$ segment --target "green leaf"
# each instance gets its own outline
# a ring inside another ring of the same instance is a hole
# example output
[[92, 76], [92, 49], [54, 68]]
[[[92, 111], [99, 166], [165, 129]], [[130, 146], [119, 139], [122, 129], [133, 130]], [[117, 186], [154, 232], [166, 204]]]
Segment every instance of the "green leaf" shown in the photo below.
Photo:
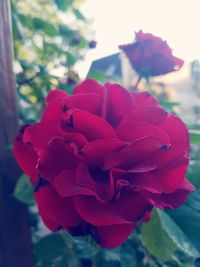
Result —
[[123, 244], [122, 245], [120, 248], [120, 258], [121, 266], [124, 267], [134, 267], [138, 266], [136, 258], [136, 254], [134, 248], [130, 245], [128, 241]]
[[200, 133], [198, 133], [190, 131], [190, 139], [191, 143], [196, 144], [200, 144]]
[[74, 65], [76, 61], [76, 59], [72, 53], [68, 52], [66, 52], [67, 62], [67, 66], [70, 67]]
[[181, 104], [178, 102], [173, 102], [169, 101], [171, 102], [164, 101], [160, 101], [160, 103], [164, 108], [171, 109], [175, 106], [179, 106]]
[[33, 24], [36, 30], [41, 30], [48, 35], [52, 37], [56, 37], [55, 36], [59, 35], [59, 33], [57, 27], [50, 23], [42, 19], [36, 17], [34, 18], [33, 19]]
[[120, 249], [118, 248], [110, 250], [105, 249], [103, 252], [104, 256], [103, 254], [105, 260], [108, 262], [113, 262], [111, 261], [116, 262], [120, 262]]
[[190, 210], [192, 210], [186, 207], [187, 206], [182, 206], [182, 207], [178, 209], [175, 211], [168, 211], [168, 213], [167, 213], [163, 211], [158, 211], [161, 223], [162, 223], [163, 227], [169, 236], [177, 246], [178, 247], [183, 251], [189, 255], [193, 257], [199, 257], [200, 255], [199, 251], [197, 249], [197, 244], [199, 241], [199, 247], [200, 245], [200, 216], [194, 216]]
[[198, 160], [192, 160], [194, 161], [190, 161], [190, 163], [189, 168], [187, 173], [187, 177], [189, 180], [195, 187], [200, 188], [200, 178], [199, 180], [200, 174], [200, 161]]
[[113, 267], [119, 267], [120, 265], [120, 256], [118, 250], [119, 249], [110, 250], [106, 250], [106, 249], [104, 250], [100, 250], [95, 259], [96, 266], [101, 267], [108, 267], [106, 266]]
[[46, 236], [41, 239], [34, 245], [33, 250], [33, 254], [35, 258], [38, 265], [39, 266], [56, 266], [52, 264], [54, 263], [52, 262], [56, 262], [64, 256], [66, 255], [66, 248], [65, 243], [62, 237], [59, 233], [54, 233]]
[[80, 11], [79, 9], [75, 8], [73, 8], [73, 12], [77, 19], [84, 21], [84, 22], [87, 21], [85, 17]]
[[191, 130], [200, 130], [200, 125], [198, 124], [187, 124], [187, 127]]
[[87, 258], [85, 259], [91, 258], [95, 256], [97, 252], [96, 247], [95, 248], [92, 244], [81, 238], [74, 238], [74, 247], [76, 254], [79, 258]]
[[184, 203], [186, 204], [197, 211], [200, 212], [200, 189], [199, 189], [195, 191], [190, 193], [190, 194], [187, 198], [186, 202]]
[[107, 78], [105, 74], [106, 73], [100, 72], [89, 72], [87, 76], [87, 78], [92, 78], [101, 83], [104, 83], [105, 82]]
[[168, 259], [171, 254], [172, 254], [176, 247], [165, 231], [161, 223], [160, 218], [156, 210], [155, 209], [152, 213], [152, 217], [149, 223], [145, 224], [142, 225], [142, 238], [145, 245], [149, 251], [150, 253], [159, 258], [164, 260]]
[[29, 205], [34, 204], [33, 187], [28, 177], [24, 174], [19, 178], [19, 179], [17, 183], [15, 188], [14, 195], [17, 199]]
[[[12, 16], [12, 23], [13, 39], [15, 40], [19, 39], [23, 39], [24, 35], [23, 37], [23, 34], [19, 28], [18, 23], [18, 18], [17, 14], [13, 13]], [[16, 54], [16, 51], [15, 52]]]
[[27, 16], [22, 14], [18, 14], [18, 18], [20, 19], [21, 24], [25, 27], [29, 28], [32, 27], [32, 18], [29, 16]]
[[63, 11], [65, 11], [72, 5], [73, 1], [74, 0], [55, 0], [55, 2], [58, 8], [59, 9]]
[[76, 35], [77, 32], [74, 30], [73, 30], [65, 25], [60, 24], [58, 27], [59, 27], [59, 31], [60, 35], [61, 35], [66, 38], [69, 39], [73, 37], [75, 35]]

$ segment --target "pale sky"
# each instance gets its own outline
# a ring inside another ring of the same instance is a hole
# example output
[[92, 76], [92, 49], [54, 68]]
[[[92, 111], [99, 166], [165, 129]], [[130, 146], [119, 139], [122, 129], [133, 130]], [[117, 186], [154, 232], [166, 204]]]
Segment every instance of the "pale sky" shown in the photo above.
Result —
[[82, 76], [86, 74], [92, 60], [114, 53], [118, 51], [118, 45], [128, 43], [132, 41], [134, 37], [134, 32], [141, 29], [145, 32], [150, 32], [166, 40], [173, 50], [175, 55], [182, 58], [186, 61], [190, 61], [196, 58], [200, 58], [200, 0], [86, 0], [82, 7], [82, 11], [87, 18], [93, 21], [92, 28], [96, 33], [97, 48], [88, 52], [85, 62], [80, 64], [77, 68]]

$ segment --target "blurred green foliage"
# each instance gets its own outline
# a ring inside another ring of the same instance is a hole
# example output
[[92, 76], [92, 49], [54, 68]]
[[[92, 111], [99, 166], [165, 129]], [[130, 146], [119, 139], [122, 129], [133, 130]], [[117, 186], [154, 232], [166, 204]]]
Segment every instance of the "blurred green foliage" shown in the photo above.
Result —
[[78, 0], [39, 0], [35, 1], [27, 0], [12, 0], [11, 4], [12, 10], [12, 22], [13, 28], [14, 50], [15, 57], [14, 68], [16, 73], [17, 85], [20, 107], [20, 117], [23, 122], [33, 122], [38, 120], [44, 104], [44, 98], [49, 90], [53, 88], [58, 87], [70, 92], [73, 88], [75, 83], [79, 82], [79, 78], [73, 70], [75, 65], [78, 61], [83, 60], [84, 56], [89, 48], [93, 36], [88, 25], [88, 22], [79, 9], [82, 1]]

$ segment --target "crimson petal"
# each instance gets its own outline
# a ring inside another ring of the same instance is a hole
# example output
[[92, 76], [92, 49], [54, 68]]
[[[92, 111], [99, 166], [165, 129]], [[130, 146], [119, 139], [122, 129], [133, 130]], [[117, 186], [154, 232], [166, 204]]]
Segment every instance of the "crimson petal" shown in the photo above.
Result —
[[183, 121], [176, 116], [170, 113], [160, 126], [161, 129], [169, 136], [171, 144], [174, 145], [183, 147], [187, 152], [189, 148], [189, 135], [188, 130]]
[[63, 90], [59, 89], [54, 89], [50, 91], [47, 96], [45, 101], [47, 105], [51, 103], [53, 101], [58, 98], [62, 98], [61, 99], [65, 97], [68, 97], [69, 95], [68, 93]]
[[[94, 187], [93, 182], [92, 180], [87, 180], [84, 184], [80, 179], [76, 179], [77, 173], [78, 170], [78, 175], [80, 175], [80, 172], [78, 167], [77, 171], [73, 170], [65, 170], [61, 172], [58, 176], [54, 177], [53, 184], [54, 187], [60, 196], [65, 197], [73, 196], [78, 195], [96, 195], [94, 191]], [[85, 180], [86, 179], [86, 175], [83, 174], [86, 174], [81, 172], [82, 178], [83, 176]]]
[[103, 169], [106, 170], [110, 169], [114, 167], [118, 167], [127, 170], [127, 168], [131, 169], [134, 166], [150, 158], [153, 152], [154, 153], [159, 150], [162, 149], [163, 145], [167, 145], [160, 140], [160, 139], [153, 136], [148, 136], [137, 140], [136, 141], [131, 143], [119, 152], [117, 153], [108, 155], [105, 160], [105, 165], [104, 163]]
[[69, 125], [70, 126], [66, 129], [69, 130], [68, 128], [71, 127], [72, 131], [76, 131], [82, 133], [87, 139], [91, 141], [91, 140], [109, 138], [114, 138], [116, 135], [114, 130], [112, 126], [106, 121], [102, 118], [86, 111], [78, 110], [70, 110], [65, 116], [65, 120], [67, 120]]
[[158, 152], [154, 157], [157, 163], [161, 167], [167, 164], [172, 161], [176, 160], [177, 158], [184, 157], [189, 157], [190, 144], [189, 143], [189, 134], [187, 129], [185, 125], [179, 118], [174, 115], [170, 114], [159, 127], [162, 130], [168, 135], [170, 140], [171, 146], [169, 150], [158, 151]]
[[166, 118], [167, 117], [167, 113], [162, 107], [158, 106], [147, 106], [149, 107], [142, 108], [140, 107], [135, 109], [126, 116], [123, 119], [118, 127], [119, 128], [121, 128], [127, 124], [135, 122], [144, 122], [157, 126], [161, 124]]
[[105, 108], [103, 116], [104, 117], [115, 127], [117, 126], [123, 117], [124, 116], [133, 110], [135, 104], [129, 92], [124, 88], [118, 84], [114, 84], [106, 83], [105, 85], [106, 91]]
[[100, 245], [105, 248], [110, 249], [116, 248], [116, 247], [120, 246], [123, 242], [127, 240], [128, 236], [129, 236], [136, 226], [136, 223], [131, 223], [129, 224], [118, 224], [114, 225], [100, 226], [96, 227], [96, 234], [97, 238], [96, 239], [99, 244]]
[[149, 204], [143, 196], [135, 192], [130, 191], [122, 188], [119, 199], [113, 203], [103, 203], [98, 201], [95, 197], [89, 196], [74, 196], [75, 206], [82, 218], [88, 222], [97, 226], [101, 226], [117, 224], [129, 223], [133, 223], [139, 221], [143, 217], [145, 213], [149, 208]]
[[73, 226], [79, 225], [82, 221], [81, 217], [79, 215], [76, 210], [73, 202], [73, 198], [63, 198], [59, 196], [50, 184], [47, 185], [41, 188], [38, 191], [34, 193], [35, 198], [38, 206], [39, 212], [45, 224], [53, 231], [55, 231], [61, 228], [67, 229], [68, 227]]
[[47, 147], [40, 155], [38, 163], [38, 171], [41, 177], [42, 177], [50, 181], [56, 176], [64, 169], [74, 169], [78, 166], [78, 161], [74, 154], [74, 150], [72, 146], [68, 143], [66, 143], [64, 139], [60, 138], [53, 138], [49, 143]]
[[155, 194], [147, 192], [146, 191], [145, 196], [152, 200], [155, 206], [156, 207], [161, 209], [166, 208], [176, 209], [177, 208], [181, 205], [182, 205], [191, 191], [195, 190], [195, 188], [188, 180], [184, 179], [184, 180], [179, 188], [175, 191], [171, 193]]
[[100, 115], [102, 107], [102, 96], [92, 93], [87, 93], [83, 94], [79, 93], [81, 94], [75, 94], [68, 97], [64, 99], [62, 103], [63, 105], [63, 110], [66, 109], [75, 108], [87, 111], [93, 114]]
[[86, 164], [93, 168], [98, 167], [100, 168], [103, 165], [105, 157], [109, 154], [111, 153], [115, 153], [119, 151], [126, 146], [126, 143], [118, 139], [114, 138], [110, 138], [106, 139], [103, 139], [95, 140], [89, 143], [83, 147], [80, 157]]
[[56, 120], [49, 120], [51, 121], [46, 121], [38, 123], [35, 124], [31, 126], [25, 131], [23, 139], [25, 143], [31, 143], [36, 151], [40, 152], [45, 149], [52, 138], [59, 137], [64, 138], [66, 142], [71, 142], [75, 143], [79, 147], [80, 147], [84, 146], [87, 142], [86, 138], [81, 134], [80, 133], [76, 133], [63, 131], [60, 127], [60, 122]]
[[168, 144], [170, 143], [170, 140], [167, 134], [156, 126], [154, 126], [148, 123], [144, 122], [132, 122], [134, 123], [123, 124], [118, 127], [116, 131], [117, 136], [121, 139], [125, 141], [134, 141], [141, 138], [149, 136], [153, 136], [160, 139], [163, 143]]
[[17, 162], [23, 171], [31, 178], [32, 182], [36, 182], [38, 178], [37, 174], [36, 173], [37, 158], [38, 158], [37, 154], [34, 150], [31, 144], [25, 144], [23, 141], [23, 136], [25, 129], [26, 129], [31, 126], [27, 125], [25, 125], [19, 132], [15, 140], [13, 149], [13, 153]]
[[144, 91], [146, 92], [136, 92], [132, 93], [132, 96], [135, 102], [136, 107], [141, 108], [151, 106], [155, 106], [159, 104], [159, 103], [155, 97], [150, 94], [151, 93]]
[[73, 93], [74, 95], [79, 94], [91, 93], [95, 94], [104, 95], [104, 87], [97, 82], [93, 79], [90, 78], [86, 80], [80, 84], [74, 89]]
[[[77, 184], [84, 187], [91, 189], [94, 193], [89, 195], [95, 195], [97, 200], [98, 199], [101, 203], [102, 202], [108, 201], [112, 199], [114, 194], [114, 184], [113, 177], [109, 175], [109, 172], [103, 172], [100, 170], [91, 170], [89, 171], [88, 167], [84, 164], [80, 164], [78, 168], [77, 167], [76, 178]], [[82, 194], [85, 195], [87, 194]]]
[[59, 120], [62, 116], [63, 109], [61, 108], [63, 107], [62, 105], [63, 99], [61, 98], [56, 98], [49, 102], [48, 106], [47, 106], [42, 115], [41, 121], [44, 122], [44, 121]]
[[185, 176], [187, 170], [188, 164], [188, 158], [180, 158], [176, 160], [171, 162], [164, 167], [160, 169], [158, 169], [145, 173], [135, 173], [131, 175], [128, 176], [128, 179], [132, 185], [137, 187], [143, 189], [147, 190], [153, 193], [169, 193], [173, 192], [178, 189], [181, 185]]

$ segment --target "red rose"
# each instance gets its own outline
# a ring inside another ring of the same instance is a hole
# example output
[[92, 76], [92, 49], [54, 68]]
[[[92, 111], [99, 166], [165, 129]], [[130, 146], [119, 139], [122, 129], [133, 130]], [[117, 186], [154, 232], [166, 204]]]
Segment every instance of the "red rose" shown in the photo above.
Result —
[[153, 207], [164, 208], [176, 208], [182, 204], [188, 195], [194, 188], [185, 178], [189, 160], [188, 154], [189, 150], [189, 138], [187, 129], [182, 121], [174, 115], [168, 113], [160, 106], [156, 99], [147, 92], [137, 93], [130, 93], [120, 85], [107, 83], [103, 86], [90, 79], [77, 86], [71, 96], [59, 89], [51, 91], [46, 98], [47, 107], [43, 114], [40, 122], [33, 125], [28, 125], [22, 128], [17, 137], [14, 146], [14, 154], [20, 166], [30, 178], [35, 188], [35, 198], [38, 205], [40, 214], [47, 227], [54, 231], [63, 228], [69, 231], [73, 235], [80, 235], [91, 234], [100, 245], [107, 248], [113, 248], [125, 241], [138, 222], [148, 220]]
[[118, 47], [125, 53], [129, 60], [132, 66], [135, 70], [141, 77], [145, 77], [156, 76], [166, 74], [180, 69], [184, 62], [180, 59], [172, 55], [172, 51], [166, 42], [160, 38], [148, 33], [144, 33], [140, 30], [136, 35], [136, 39], [135, 43], [124, 45]]

